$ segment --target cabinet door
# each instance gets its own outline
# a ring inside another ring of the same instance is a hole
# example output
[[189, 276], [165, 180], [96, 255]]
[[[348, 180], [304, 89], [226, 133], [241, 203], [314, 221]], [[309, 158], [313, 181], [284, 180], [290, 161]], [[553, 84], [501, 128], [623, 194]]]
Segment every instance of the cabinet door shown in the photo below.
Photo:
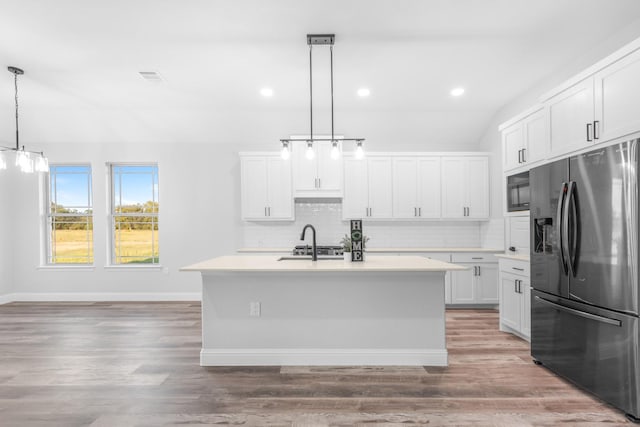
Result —
[[521, 315], [521, 328], [520, 330], [523, 335], [530, 337], [531, 335], [531, 297], [530, 280], [522, 278], [521, 292], [521, 306], [522, 310]]
[[465, 187], [467, 203], [464, 205], [468, 207], [468, 218], [479, 219], [484, 219], [489, 217], [489, 181], [488, 158], [484, 157], [469, 157], [466, 162], [466, 174], [465, 178], [466, 183]]
[[498, 291], [498, 268], [497, 264], [478, 264], [478, 275], [475, 276], [476, 290], [476, 302], [480, 304], [496, 304], [499, 302]]
[[598, 122], [598, 141], [604, 141], [630, 134], [640, 130], [640, 117], [637, 104], [640, 96], [640, 51], [637, 51], [607, 67], [595, 76], [596, 118]]
[[265, 219], [267, 212], [268, 200], [267, 202], [268, 194], [267, 159], [263, 157], [241, 157], [241, 211], [242, 219], [246, 220]]
[[507, 222], [507, 249], [512, 247], [517, 250], [514, 252], [510, 251], [511, 254], [524, 255], [528, 255], [530, 252], [530, 219], [529, 215], [524, 215], [522, 216], [514, 216], [505, 218]]
[[522, 150], [525, 146], [524, 141], [524, 130], [522, 122], [518, 122], [505, 129], [502, 131], [503, 151], [503, 164], [504, 170], [510, 170], [521, 166], [522, 162]]
[[294, 190], [296, 194], [303, 192], [314, 192], [317, 188], [318, 143], [314, 143], [315, 157], [312, 159], [306, 159], [306, 145], [302, 142], [297, 142], [292, 144], [292, 153], [291, 160], [293, 164], [293, 180]]
[[267, 214], [269, 219], [294, 219], [291, 168], [291, 162], [274, 156], [267, 158], [267, 174], [268, 196]]
[[367, 160], [359, 160], [352, 158], [345, 158], [343, 162], [344, 166], [344, 196], [342, 205], [343, 213], [343, 219], [355, 219], [367, 217], [368, 207], [368, 196], [369, 190], [368, 179]]
[[367, 160], [368, 176], [368, 195], [369, 217], [380, 219], [391, 219], [393, 215], [393, 188], [392, 163], [390, 158], [371, 158]]
[[465, 168], [465, 158], [461, 157], [442, 157], [442, 218], [464, 218], [465, 216]]
[[475, 288], [474, 283], [474, 265], [470, 264], [458, 264], [469, 268], [467, 270], [459, 271], [451, 271], [451, 291], [452, 295], [451, 300], [452, 304], [472, 304], [476, 302]]
[[[343, 190], [343, 160], [341, 155], [338, 159], [332, 159], [331, 154], [332, 146], [331, 142], [325, 141], [315, 143], [316, 147], [318, 188], [319, 192], [323, 193], [323, 196], [338, 197], [342, 196]], [[330, 195], [325, 193], [331, 193]]]
[[437, 156], [432, 158], [421, 158], [417, 159], [418, 167], [418, 214], [420, 218], [441, 218], [441, 161]]
[[593, 78], [589, 78], [556, 95], [547, 101], [550, 132], [550, 153], [552, 157], [564, 154], [593, 144], [592, 136], [592, 128], [591, 135], [587, 134], [587, 124], [592, 125], [594, 118], [594, 89]]
[[499, 305], [500, 315], [500, 322], [506, 326], [519, 331], [521, 326], [520, 324], [521, 320], [521, 294], [516, 292], [516, 282], [518, 276], [500, 272], [500, 301]]
[[549, 132], [546, 120], [545, 110], [539, 110], [539, 111], [531, 115], [524, 119], [523, 126], [524, 135], [525, 139], [524, 144], [524, 151], [522, 156], [525, 163], [532, 163], [544, 159], [546, 156], [549, 138]]
[[418, 194], [418, 161], [414, 158], [393, 158], [393, 218], [409, 218], [414, 219], [418, 217], [418, 202], [417, 198]]

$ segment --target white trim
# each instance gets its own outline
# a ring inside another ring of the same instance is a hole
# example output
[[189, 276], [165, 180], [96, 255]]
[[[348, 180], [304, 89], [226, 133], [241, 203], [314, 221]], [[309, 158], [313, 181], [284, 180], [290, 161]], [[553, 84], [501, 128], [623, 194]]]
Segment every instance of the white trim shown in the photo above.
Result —
[[52, 264], [50, 265], [41, 265], [36, 267], [37, 270], [46, 271], [94, 271], [95, 267], [93, 264], [89, 265], [82, 265], [60, 264]]
[[103, 267], [105, 270], [118, 271], [162, 271], [163, 266], [159, 264], [137, 264], [122, 264], [106, 265]]
[[257, 348], [255, 349], [202, 349], [200, 356], [200, 366], [207, 366], [306, 366], [310, 365], [321, 366], [353, 366], [392, 365], [415, 366], [448, 366], [448, 350], [432, 349], [275, 349]]
[[167, 301], [201, 301], [201, 292], [186, 293], [129, 293], [125, 292], [121, 293], [101, 293], [85, 292], [83, 293], [16, 293], [0, 296], [0, 304], [19, 301], [32, 302], [62, 302], [66, 301], [83, 302], [114, 301], [129, 301], [144, 302]]

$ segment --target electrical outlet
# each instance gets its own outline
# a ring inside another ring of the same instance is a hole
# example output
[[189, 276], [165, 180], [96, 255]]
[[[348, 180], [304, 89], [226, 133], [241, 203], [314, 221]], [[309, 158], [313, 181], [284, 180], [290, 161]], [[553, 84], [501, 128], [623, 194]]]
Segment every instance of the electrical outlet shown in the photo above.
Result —
[[259, 302], [250, 302], [250, 306], [249, 315], [255, 317], [259, 317], [261, 313], [261, 303]]

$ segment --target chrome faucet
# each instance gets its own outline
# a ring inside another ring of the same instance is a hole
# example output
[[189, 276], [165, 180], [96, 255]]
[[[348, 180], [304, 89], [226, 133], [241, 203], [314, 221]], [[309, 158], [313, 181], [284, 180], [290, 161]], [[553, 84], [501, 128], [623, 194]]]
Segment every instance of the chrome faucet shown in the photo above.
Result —
[[305, 233], [308, 227], [311, 229], [313, 233], [312, 240], [312, 261], [317, 261], [317, 256], [316, 235], [316, 231], [314, 227], [310, 224], [306, 224], [308, 225], [305, 225], [302, 231], [301, 238], [300, 238], [303, 242], [305, 239]]

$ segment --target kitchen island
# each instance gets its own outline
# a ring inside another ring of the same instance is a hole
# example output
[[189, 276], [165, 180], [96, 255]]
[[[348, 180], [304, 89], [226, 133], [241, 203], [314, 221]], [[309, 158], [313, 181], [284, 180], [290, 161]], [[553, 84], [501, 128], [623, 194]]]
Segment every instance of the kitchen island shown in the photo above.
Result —
[[279, 256], [223, 256], [185, 267], [180, 271], [193, 271], [202, 273], [202, 349], [199, 362], [203, 366], [258, 365], [417, 365], [446, 366], [444, 279], [446, 271], [466, 269], [459, 266], [418, 256], [369, 256], [364, 263], [346, 262], [342, 260], [325, 260], [313, 261], [306, 259], [280, 260]]

